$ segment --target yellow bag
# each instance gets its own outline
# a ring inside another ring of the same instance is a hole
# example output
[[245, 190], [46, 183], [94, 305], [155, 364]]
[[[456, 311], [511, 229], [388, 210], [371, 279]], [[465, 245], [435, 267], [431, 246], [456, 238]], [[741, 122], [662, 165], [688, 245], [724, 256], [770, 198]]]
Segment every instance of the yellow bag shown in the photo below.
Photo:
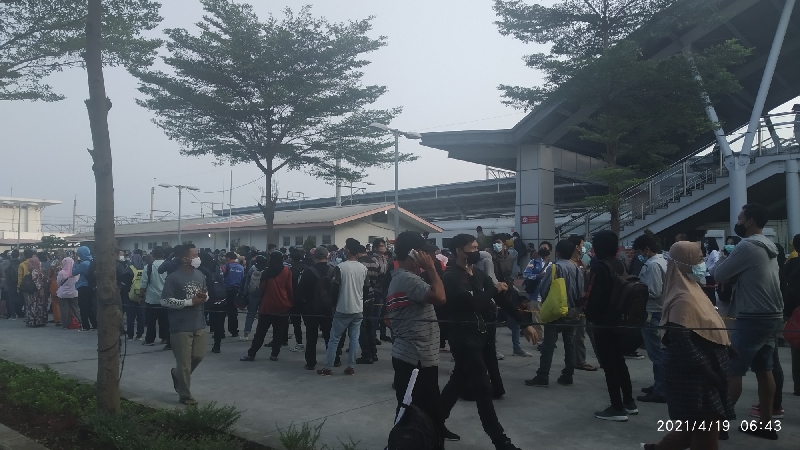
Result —
[[542, 305], [540, 312], [542, 322], [549, 323], [567, 316], [569, 310], [568, 305], [566, 287], [564, 278], [556, 278], [557, 267], [555, 263], [552, 266], [552, 281], [547, 295]]

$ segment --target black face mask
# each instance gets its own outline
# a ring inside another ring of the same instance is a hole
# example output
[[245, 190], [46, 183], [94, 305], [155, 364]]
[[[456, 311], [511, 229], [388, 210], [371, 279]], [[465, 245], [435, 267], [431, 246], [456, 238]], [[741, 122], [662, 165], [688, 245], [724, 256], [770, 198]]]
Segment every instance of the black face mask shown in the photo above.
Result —
[[742, 238], [745, 238], [746, 236], [747, 229], [744, 225], [740, 224], [735, 224], [734, 229], [735, 234]]
[[550, 250], [544, 249], [540, 249], [538, 252], [538, 254], [542, 257], [547, 257], [551, 254]]
[[480, 253], [479, 251], [475, 251], [473, 252], [466, 252], [467, 258], [467, 264], [472, 265], [477, 264], [480, 260]]

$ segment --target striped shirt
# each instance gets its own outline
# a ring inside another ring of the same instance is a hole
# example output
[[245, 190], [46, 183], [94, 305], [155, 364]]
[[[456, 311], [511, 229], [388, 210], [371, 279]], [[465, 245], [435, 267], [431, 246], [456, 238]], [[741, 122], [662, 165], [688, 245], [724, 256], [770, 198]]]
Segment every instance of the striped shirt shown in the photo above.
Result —
[[425, 298], [431, 287], [419, 276], [399, 267], [392, 272], [392, 279], [388, 289], [385, 305], [387, 315], [392, 324], [393, 345], [392, 350], [392, 357], [416, 366], [427, 367], [438, 366], [439, 344], [439, 328], [436, 322], [436, 315], [433, 305], [426, 303]]

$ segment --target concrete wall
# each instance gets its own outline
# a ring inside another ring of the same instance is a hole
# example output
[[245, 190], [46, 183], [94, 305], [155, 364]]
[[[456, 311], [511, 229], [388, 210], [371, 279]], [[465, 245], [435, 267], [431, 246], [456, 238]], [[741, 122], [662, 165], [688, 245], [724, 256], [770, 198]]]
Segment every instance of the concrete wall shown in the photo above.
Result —
[[[41, 238], [41, 209], [37, 208], [22, 207], [21, 212], [21, 233], [31, 233], [36, 235], [35, 239]], [[0, 231], [5, 232], [10, 232], [5, 235], [13, 234], [16, 239], [17, 226], [20, 221], [19, 210], [18, 206], [0, 206]]]

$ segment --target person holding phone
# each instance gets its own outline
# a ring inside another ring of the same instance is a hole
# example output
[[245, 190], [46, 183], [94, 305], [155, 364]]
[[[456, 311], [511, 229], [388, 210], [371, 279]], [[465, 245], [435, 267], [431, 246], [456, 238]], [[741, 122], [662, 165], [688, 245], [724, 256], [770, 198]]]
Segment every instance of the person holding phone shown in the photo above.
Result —
[[170, 341], [177, 366], [171, 370], [174, 388], [179, 395], [179, 402], [186, 405], [196, 405], [197, 401], [191, 396], [190, 387], [191, 374], [203, 359], [206, 351], [204, 305], [208, 298], [205, 277], [198, 269], [201, 263], [198, 250], [191, 244], [182, 246], [175, 256], [180, 265], [178, 269], [167, 276], [162, 293], [161, 305], [169, 309], [168, 314], [170, 329]]

